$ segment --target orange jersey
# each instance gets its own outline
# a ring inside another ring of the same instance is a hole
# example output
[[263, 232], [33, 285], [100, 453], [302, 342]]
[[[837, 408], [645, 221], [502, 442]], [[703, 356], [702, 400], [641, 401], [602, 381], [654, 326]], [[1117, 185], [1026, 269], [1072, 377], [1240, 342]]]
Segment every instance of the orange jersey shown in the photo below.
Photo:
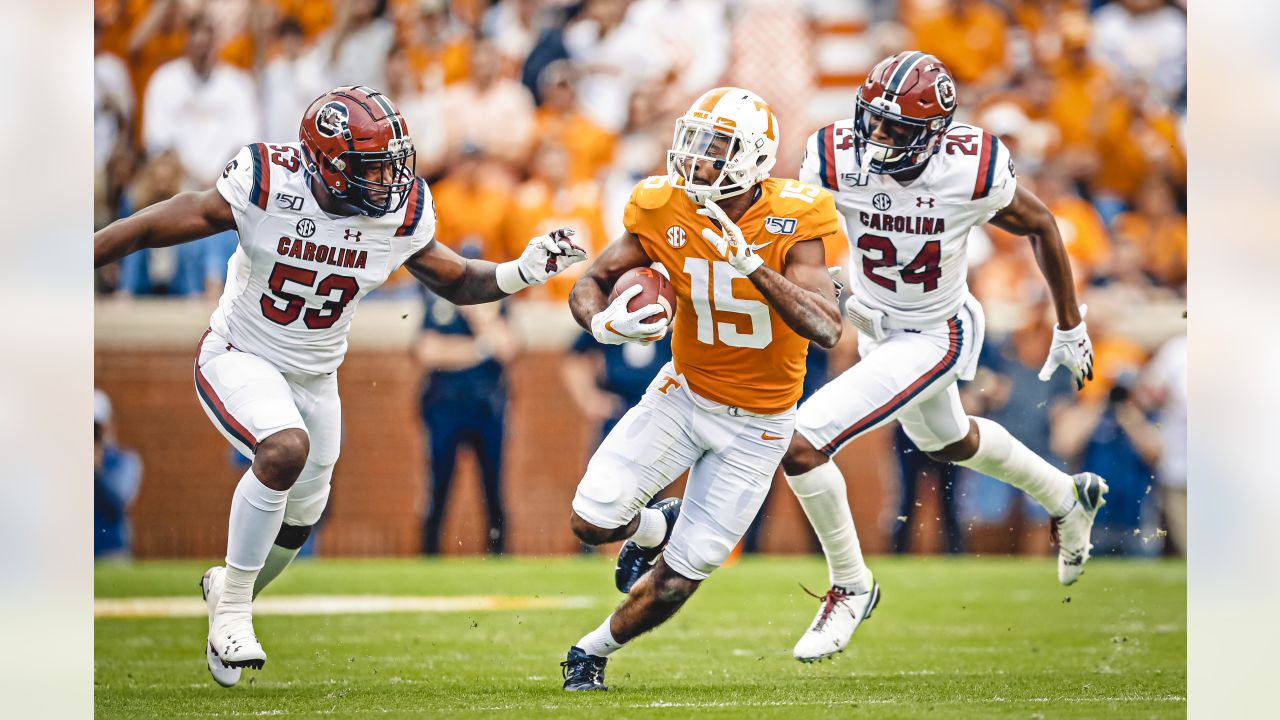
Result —
[[[649, 258], [665, 266], [679, 298], [672, 336], [672, 351], [676, 371], [683, 374], [694, 392], [710, 400], [758, 413], [775, 414], [791, 408], [801, 397], [809, 341], [796, 333], [776, 314], [750, 280], [738, 273], [701, 234], [704, 228], [719, 232], [684, 192], [672, 188], [665, 177], [655, 176], [642, 181], [633, 191], [624, 213], [625, 228], [639, 238]], [[770, 178], [761, 183], [762, 195], [737, 222], [746, 240], [770, 268], [782, 273], [788, 252], [796, 242], [827, 237], [839, 232], [840, 221], [832, 196], [828, 191], [793, 180]]]

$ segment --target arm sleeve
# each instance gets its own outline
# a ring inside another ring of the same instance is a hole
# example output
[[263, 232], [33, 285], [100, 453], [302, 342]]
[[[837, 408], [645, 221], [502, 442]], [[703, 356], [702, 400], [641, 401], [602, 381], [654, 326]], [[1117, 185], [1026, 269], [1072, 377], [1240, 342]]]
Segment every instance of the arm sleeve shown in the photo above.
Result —
[[990, 135], [991, 142], [995, 145], [993, 152], [992, 167], [988, 167], [981, 157], [979, 161], [978, 174], [975, 184], [975, 193], [980, 193], [983, 186], [987, 187], [985, 197], [977, 199], [982, 203], [983, 209], [979, 224], [987, 222], [1012, 202], [1017, 185], [1017, 180], [1012, 157], [1006, 145], [994, 135]]
[[436, 209], [433, 198], [424, 180], [422, 184], [422, 209], [423, 215], [410, 239], [408, 254], [409, 258], [429, 246], [435, 239], [437, 223]]
[[245, 146], [229, 161], [216, 183], [216, 188], [232, 208], [238, 225], [240, 224], [245, 211], [252, 204], [250, 198], [254, 188], [255, 173], [269, 172], [268, 168], [256, 168], [255, 164], [258, 160], [254, 155], [252, 146]]
[[634, 187], [629, 197], [623, 213], [623, 223], [626, 230], [633, 234], [639, 235], [640, 223], [640, 208], [638, 204], [638, 196], [642, 189], [643, 181]]
[[812, 133], [806, 141], [805, 152], [799, 172], [798, 180], [803, 183], [814, 185], [821, 187], [818, 150], [818, 133]]
[[821, 190], [819, 196], [806, 216], [806, 226], [797, 235], [798, 239], [821, 239], [837, 233], [841, 225], [841, 218], [835, 206], [834, 198], [831, 193], [825, 190]]

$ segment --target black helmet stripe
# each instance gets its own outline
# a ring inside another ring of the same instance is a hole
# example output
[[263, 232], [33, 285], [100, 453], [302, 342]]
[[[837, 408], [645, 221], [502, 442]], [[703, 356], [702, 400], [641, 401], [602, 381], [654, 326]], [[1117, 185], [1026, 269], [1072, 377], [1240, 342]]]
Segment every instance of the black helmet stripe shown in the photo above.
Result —
[[403, 138], [403, 130], [397, 113], [380, 93], [371, 92], [370, 96], [381, 108], [392, 124], [392, 127], [395, 138]]
[[898, 95], [902, 94], [902, 85], [910, 74], [911, 69], [927, 55], [920, 51], [915, 51], [902, 60], [886, 85], [886, 94]]

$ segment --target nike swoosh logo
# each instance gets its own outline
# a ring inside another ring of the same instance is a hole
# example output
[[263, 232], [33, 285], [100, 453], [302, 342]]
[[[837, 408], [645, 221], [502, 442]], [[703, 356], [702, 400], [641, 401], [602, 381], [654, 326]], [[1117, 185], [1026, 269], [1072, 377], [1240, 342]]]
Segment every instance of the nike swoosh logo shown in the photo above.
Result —
[[753, 252], [759, 251], [759, 250], [772, 244], [772, 240], [758, 245], [753, 245], [748, 243], [748, 248]]
[[[603, 327], [606, 330], [622, 337], [632, 337], [619, 332], [613, 328], [612, 321], [606, 321]], [[644, 341], [655, 342], [662, 339], [662, 335], [655, 335], [641, 338], [635, 338]]]
[[782, 439], [784, 436], [774, 436], [770, 435], [766, 432], [762, 432], [761, 436], [763, 440], [773, 440]]

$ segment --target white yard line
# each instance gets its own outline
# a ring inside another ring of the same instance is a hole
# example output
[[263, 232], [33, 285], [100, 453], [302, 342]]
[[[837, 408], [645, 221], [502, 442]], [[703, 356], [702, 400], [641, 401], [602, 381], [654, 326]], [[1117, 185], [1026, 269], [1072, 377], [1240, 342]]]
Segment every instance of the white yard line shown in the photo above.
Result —
[[[254, 615], [321, 615], [344, 614], [478, 612], [545, 609], [576, 609], [592, 607], [595, 603], [594, 598], [583, 596], [538, 597], [534, 596], [471, 596], [298, 595], [292, 596], [263, 597], [254, 602]], [[205, 602], [197, 596], [169, 597], [104, 598], [95, 600], [94, 618], [129, 618], [204, 617], [207, 613]]]

